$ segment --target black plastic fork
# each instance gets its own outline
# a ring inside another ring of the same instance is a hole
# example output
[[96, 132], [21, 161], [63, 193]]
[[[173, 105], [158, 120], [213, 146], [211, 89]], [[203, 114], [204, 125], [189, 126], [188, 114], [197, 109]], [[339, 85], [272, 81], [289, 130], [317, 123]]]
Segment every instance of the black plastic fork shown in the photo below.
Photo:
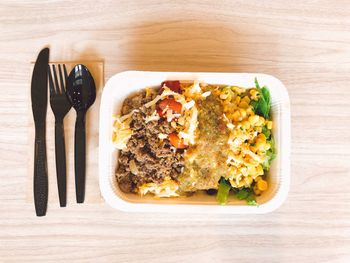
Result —
[[55, 147], [56, 169], [59, 198], [60, 206], [65, 208], [66, 204], [66, 190], [67, 186], [66, 185], [66, 155], [65, 150], [64, 127], [63, 122], [64, 118], [71, 108], [71, 105], [66, 95], [66, 91], [67, 71], [65, 66], [63, 63], [63, 74], [62, 71], [60, 63], [58, 67], [60, 82], [59, 84], [55, 65], [52, 65], [52, 71], [49, 66], [48, 74], [49, 76], [50, 100], [50, 105], [53, 112], [55, 116]]

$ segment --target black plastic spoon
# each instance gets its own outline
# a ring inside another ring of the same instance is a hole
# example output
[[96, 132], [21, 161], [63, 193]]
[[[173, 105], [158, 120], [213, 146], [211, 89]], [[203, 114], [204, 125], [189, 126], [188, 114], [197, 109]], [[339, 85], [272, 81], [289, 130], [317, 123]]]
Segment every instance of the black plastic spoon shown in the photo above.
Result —
[[96, 89], [94, 79], [86, 66], [79, 64], [77, 64], [70, 73], [68, 78], [66, 91], [68, 99], [76, 111], [77, 115], [75, 126], [75, 147], [74, 151], [75, 157], [75, 179], [76, 197], [77, 203], [83, 203], [85, 196], [85, 180], [86, 158], [85, 122], [85, 118], [87, 110], [94, 102], [96, 98]]

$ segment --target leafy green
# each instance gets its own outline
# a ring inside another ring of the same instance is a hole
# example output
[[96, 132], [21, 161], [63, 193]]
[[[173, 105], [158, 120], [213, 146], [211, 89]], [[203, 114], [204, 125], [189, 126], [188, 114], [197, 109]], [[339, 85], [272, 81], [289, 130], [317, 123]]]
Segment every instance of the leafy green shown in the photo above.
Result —
[[262, 132], [265, 136], [268, 141], [271, 135], [271, 133], [269, 129], [265, 126], [262, 127]]
[[254, 199], [250, 200], [247, 200], [247, 204], [253, 206], [258, 206], [258, 204], [256, 200]]
[[257, 78], [255, 77], [254, 81], [255, 83], [255, 87], [259, 90], [261, 90], [259, 83]]
[[236, 194], [236, 196], [239, 200], [243, 200], [247, 198], [249, 194], [249, 191], [243, 188], [244, 189], [240, 189]]
[[239, 189], [236, 193], [236, 195], [237, 199], [242, 200], [246, 200], [248, 205], [258, 205], [258, 203], [256, 202], [254, 193], [252, 187], [250, 188], [245, 188]]
[[255, 197], [253, 191], [250, 191], [249, 195], [247, 196], [246, 201], [249, 203], [255, 201], [256, 203]]
[[220, 182], [216, 198], [218, 202], [222, 205], [226, 204], [227, 202], [228, 197], [231, 186], [229, 182], [228, 182], [222, 177], [220, 180]]
[[254, 113], [258, 114], [259, 100], [257, 101], [253, 101], [255, 100], [251, 101], [251, 104], [253, 108]]
[[259, 97], [258, 101], [252, 101], [251, 105], [252, 104], [254, 112], [259, 115], [262, 116], [267, 119], [269, 118], [271, 105], [271, 99], [269, 91], [267, 87], [265, 86], [261, 88], [258, 82], [257, 78], [255, 78], [255, 84], [260, 96]]
[[270, 106], [270, 100], [271, 100], [269, 91], [267, 87], [265, 85], [261, 90], [262, 92], [263, 97], [262, 95], [263, 99], [264, 98], [266, 103]]
[[246, 200], [247, 204], [250, 205], [254, 206], [258, 206], [258, 203], [256, 202], [255, 195], [253, 189], [253, 187], [247, 188], [232, 188], [231, 185], [225, 178], [221, 177], [219, 184], [219, 186], [216, 198], [218, 202], [222, 205], [226, 205], [227, 201], [231, 188], [237, 199], [242, 200]]
[[276, 157], [276, 152], [275, 143], [273, 137], [272, 137], [266, 142], [269, 142], [271, 146], [269, 150], [266, 153], [266, 157], [262, 165], [263, 165], [264, 170], [268, 170], [270, 167], [271, 163]]

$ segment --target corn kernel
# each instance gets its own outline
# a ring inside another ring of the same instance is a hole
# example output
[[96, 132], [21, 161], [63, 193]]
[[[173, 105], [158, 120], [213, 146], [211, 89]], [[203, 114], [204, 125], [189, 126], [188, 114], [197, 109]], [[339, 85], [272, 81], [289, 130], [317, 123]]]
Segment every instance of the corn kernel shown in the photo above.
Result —
[[240, 103], [241, 99], [242, 98], [238, 96], [235, 98], [235, 102], [234, 100], [235, 104], [239, 105], [238, 104]]
[[257, 121], [255, 125], [258, 126], [262, 126], [264, 124], [265, 120], [264, 118], [260, 116], [258, 121]]
[[242, 120], [246, 118], [247, 116], [247, 114], [245, 110], [241, 108], [242, 109], [239, 109], [242, 119]]
[[241, 115], [239, 110], [236, 110], [232, 115], [233, 120], [236, 122], [240, 121], [241, 119]]
[[263, 133], [259, 133], [261, 134], [258, 134], [257, 139], [258, 140], [262, 142], [266, 142], [266, 137]]
[[249, 104], [243, 100], [242, 99], [238, 106], [241, 108], [246, 109], [249, 107]]
[[257, 140], [256, 143], [256, 148], [261, 151], [262, 150], [266, 149], [265, 148], [265, 142], [264, 142], [261, 140]]
[[255, 146], [251, 146], [249, 147], [251, 151], [255, 153], [257, 151], [257, 147]]
[[250, 127], [250, 122], [246, 120], [242, 122], [242, 127], [245, 129], [249, 129]]
[[250, 100], [249, 96], [245, 96], [242, 100], [243, 101], [245, 101], [249, 106]]
[[248, 107], [246, 110], [247, 114], [249, 115], [253, 115], [254, 113], [252, 107]]
[[266, 181], [262, 179], [257, 182], [257, 186], [260, 191], [263, 191], [267, 190], [268, 185]]
[[233, 118], [233, 113], [229, 112], [228, 111], [225, 115], [228, 120], [232, 120]]
[[272, 123], [273, 125], [272, 121], [267, 121], [267, 128], [271, 130], [272, 128]]
[[257, 121], [258, 123], [259, 119], [259, 116], [257, 115], [252, 115], [254, 116], [250, 116], [248, 119], [251, 124], [251, 125], [255, 125]]

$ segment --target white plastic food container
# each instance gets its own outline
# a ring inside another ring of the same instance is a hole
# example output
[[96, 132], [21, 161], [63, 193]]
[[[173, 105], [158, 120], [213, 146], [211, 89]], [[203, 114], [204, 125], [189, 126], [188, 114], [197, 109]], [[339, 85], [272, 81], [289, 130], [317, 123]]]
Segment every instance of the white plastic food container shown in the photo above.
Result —
[[[198, 73], [164, 72], [127, 71], [116, 74], [109, 79], [103, 91], [100, 112], [99, 149], [99, 180], [102, 196], [109, 205], [122, 211], [149, 212], [219, 213], [242, 214], [257, 214], [270, 212], [278, 208], [287, 197], [290, 181], [290, 150], [291, 146], [290, 123], [290, 106], [288, 94], [284, 85], [277, 79], [270, 75], [251, 73]], [[117, 167], [118, 151], [114, 149], [111, 142], [112, 134], [113, 114], [119, 114], [124, 99], [132, 93], [147, 87], [156, 87], [166, 80], [192, 80], [212, 84], [225, 84], [249, 88], [254, 86], [254, 77], [258, 79], [260, 86], [266, 85], [270, 91], [272, 102], [272, 117], [274, 122], [273, 133], [276, 144], [277, 156], [272, 163], [268, 179], [269, 189], [256, 199], [260, 206], [248, 206], [244, 200], [240, 202], [231, 194], [227, 205], [219, 205], [214, 197], [200, 192], [190, 197], [162, 198], [156, 198], [151, 195], [143, 196], [123, 193], [119, 188], [115, 178], [115, 172]]]

